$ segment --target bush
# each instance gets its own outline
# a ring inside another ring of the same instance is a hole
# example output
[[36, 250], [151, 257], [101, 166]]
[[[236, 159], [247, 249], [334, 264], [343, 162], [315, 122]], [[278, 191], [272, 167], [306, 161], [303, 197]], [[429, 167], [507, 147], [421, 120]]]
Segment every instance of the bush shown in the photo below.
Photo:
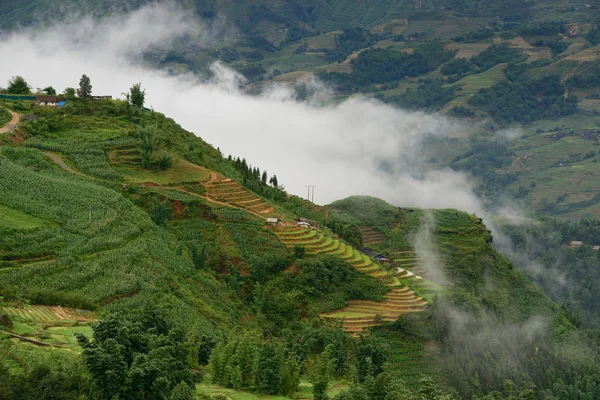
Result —
[[163, 153], [160, 157], [158, 163], [160, 169], [164, 171], [171, 167], [172, 163], [172, 160], [169, 154]]

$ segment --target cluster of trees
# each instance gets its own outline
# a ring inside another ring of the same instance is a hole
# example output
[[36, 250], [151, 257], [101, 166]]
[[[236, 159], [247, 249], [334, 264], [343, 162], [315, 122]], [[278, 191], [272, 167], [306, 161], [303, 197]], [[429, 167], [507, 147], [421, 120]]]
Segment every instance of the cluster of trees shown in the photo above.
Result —
[[93, 398], [106, 399], [153, 399], [160, 400], [172, 398], [187, 393], [186, 399], [192, 400], [194, 378], [186, 362], [188, 353], [186, 346], [186, 340], [182, 332], [170, 328], [167, 322], [157, 313], [150, 311], [143, 314], [139, 320], [128, 320], [113, 314], [93, 326], [93, 341], [81, 334], [76, 335], [83, 350], [82, 359], [89, 372], [90, 380], [90, 393]]
[[285, 202], [287, 199], [287, 195], [283, 188], [278, 181], [276, 174], [269, 178], [267, 171], [262, 171], [262, 174], [258, 167], [253, 167], [246, 162], [245, 158], [241, 159], [238, 157], [233, 159], [231, 155], [227, 158], [242, 176], [244, 186], [258, 194], [277, 202]]
[[413, 54], [404, 53], [389, 49], [369, 49], [360, 53], [357, 58], [352, 61], [353, 70], [351, 74], [335, 73], [322, 73], [318, 76], [325, 81], [335, 84], [339, 90], [349, 92], [376, 84], [383, 84], [404, 79], [406, 77], [415, 77], [427, 73], [454, 56], [455, 52], [445, 50], [443, 43], [436, 41], [429, 41], [418, 45], [414, 50]]
[[452, 41], [457, 42], [475, 43], [483, 40], [488, 39], [494, 36], [494, 31], [490, 29], [481, 29], [481, 30], [468, 33], [457, 37], [452, 38]]
[[[502, 230], [510, 239], [513, 245], [527, 255], [529, 261], [525, 263], [516, 260], [516, 266], [545, 293], [558, 303], [563, 305], [572, 315], [572, 320], [577, 325], [592, 328], [600, 333], [600, 296], [596, 289], [600, 283], [600, 278], [597, 273], [600, 263], [600, 252], [593, 250], [591, 246], [600, 244], [600, 221], [585, 219], [578, 222], [569, 222], [548, 218], [541, 218], [537, 224], [511, 225], [503, 226]], [[583, 241], [586, 245], [577, 249], [564, 246], [574, 240]], [[527, 267], [532, 264], [538, 265], [536, 270]]]
[[[80, 79], [78, 88], [67, 87], [62, 94], [62, 98], [72, 99], [76, 96], [81, 99], [89, 99], [92, 95], [92, 88], [91, 79], [84, 73]], [[7, 89], [4, 91], [8, 94], [12, 94], [23, 95], [32, 94], [33, 90], [30, 84], [21, 76], [15, 76], [9, 80]], [[143, 108], [145, 100], [145, 91], [141, 87], [141, 82], [133, 85], [128, 94], [125, 94], [129, 103], [139, 108]], [[48, 95], [57, 95], [56, 91], [51, 85], [43, 89], [38, 89], [36, 93], [44, 93]]]
[[355, 224], [348, 224], [331, 219], [328, 220], [326, 226], [330, 229], [342, 239], [350, 244], [357, 249], [361, 249], [363, 245], [363, 236], [361, 231], [359, 227]]
[[453, 169], [467, 172], [482, 179], [482, 186], [481, 191], [487, 191], [488, 197], [493, 202], [497, 195], [503, 188], [517, 180], [517, 175], [510, 173], [497, 173], [496, 171], [510, 164], [514, 154], [507, 141], [496, 140], [490, 141], [472, 141], [471, 145], [471, 149], [467, 152], [454, 158], [450, 164]]
[[510, 48], [507, 43], [502, 43], [497, 45], [493, 45], [489, 47], [476, 56], [471, 59], [471, 62], [478, 67], [481, 72], [489, 69], [500, 63], [518, 63], [526, 60], [528, 56], [518, 51]]
[[334, 49], [325, 49], [325, 60], [329, 62], [335, 61], [340, 62], [344, 61], [348, 55], [357, 50], [369, 47], [376, 43], [379, 40], [377, 35], [373, 34], [369, 31], [359, 27], [352, 28], [347, 28], [340, 34], [336, 36], [336, 43]]
[[249, 262], [250, 275], [241, 276], [234, 286], [243, 288], [244, 300], [248, 303], [260, 309], [269, 320], [277, 323], [280, 327], [304, 317], [314, 317], [325, 311], [343, 306], [347, 299], [360, 299], [381, 300], [383, 295], [386, 291], [382, 283], [376, 279], [358, 272], [348, 264], [336, 257], [330, 256], [298, 259], [294, 262], [300, 271], [294, 274], [282, 272], [289, 264], [289, 259], [278, 257], [266, 256], [262, 258], [254, 256]]
[[422, 81], [414, 90], [410, 88], [400, 95], [389, 96], [381, 98], [383, 101], [394, 104], [401, 108], [409, 110], [421, 110], [433, 112], [440, 110], [445, 105], [456, 97], [457, 86], [444, 86], [443, 80], [437, 79], [427, 79]]
[[577, 99], [573, 94], [566, 98], [560, 76], [553, 75], [537, 79], [517, 79], [513, 82], [497, 82], [490, 88], [481, 90], [469, 100], [469, 105], [480, 107], [490, 113], [496, 122], [501, 125], [505, 125], [515, 122], [526, 124], [544, 118], [555, 118], [575, 113], [577, 109]]
[[[334, 378], [344, 376], [350, 379], [352, 387], [348, 392], [338, 395], [335, 399], [396, 399], [404, 393], [409, 393], [400, 382], [394, 380], [389, 372], [385, 371], [385, 364], [389, 358], [389, 350], [385, 341], [372, 335], [355, 339], [343, 334], [340, 327], [335, 330], [319, 328], [302, 323], [295, 332], [288, 330], [280, 337], [266, 340], [255, 332], [247, 332], [237, 336], [231, 336], [218, 344], [211, 353], [210, 366], [214, 382], [226, 387], [274, 395], [278, 394], [290, 396], [297, 391], [301, 376], [308, 376], [313, 385], [313, 400], [328, 400], [327, 392], [329, 384]], [[428, 387], [435, 391], [431, 382]], [[367, 397], [356, 397], [365, 393]]]

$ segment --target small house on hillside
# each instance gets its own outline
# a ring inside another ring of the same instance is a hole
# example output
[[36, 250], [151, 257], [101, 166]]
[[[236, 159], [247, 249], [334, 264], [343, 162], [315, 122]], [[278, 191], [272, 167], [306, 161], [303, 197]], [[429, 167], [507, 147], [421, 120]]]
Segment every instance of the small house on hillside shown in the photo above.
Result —
[[268, 218], [267, 221], [267, 225], [275, 227], [277, 227], [281, 225], [281, 220], [278, 218]]
[[593, 248], [593, 250], [598, 251], [600, 250], [600, 245], [594, 245]]
[[576, 248], [584, 246], [582, 241], [571, 241], [570, 245], [568, 246], [571, 248]]
[[102, 96], [96, 95], [92, 95], [91, 98], [93, 100], [112, 100], [112, 96], [110, 95], [100, 95]]
[[298, 221], [297, 224], [297, 226], [302, 228], [309, 229], [311, 228], [311, 225], [307, 222], [302, 221]]
[[40, 96], [36, 96], [35, 100], [37, 105], [44, 106], [50, 106], [54, 107], [57, 106], [57, 100], [58, 102], [57, 96], [45, 95], [38, 95]]

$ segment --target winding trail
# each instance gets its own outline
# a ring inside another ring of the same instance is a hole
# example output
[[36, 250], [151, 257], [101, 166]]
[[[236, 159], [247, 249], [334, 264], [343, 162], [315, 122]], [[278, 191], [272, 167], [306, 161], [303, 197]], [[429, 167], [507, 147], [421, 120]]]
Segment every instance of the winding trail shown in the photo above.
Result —
[[99, 179], [84, 174], [80, 172], [76, 171], [67, 165], [60, 156], [54, 153], [45, 151], [42, 153], [48, 157], [61, 168], [69, 173], [92, 179], [97, 180]]
[[12, 116], [12, 120], [5, 124], [4, 126], [0, 127], [0, 134], [3, 134], [8, 132], [17, 127], [19, 120], [20, 122], [21, 115], [10, 110], [6, 109]]

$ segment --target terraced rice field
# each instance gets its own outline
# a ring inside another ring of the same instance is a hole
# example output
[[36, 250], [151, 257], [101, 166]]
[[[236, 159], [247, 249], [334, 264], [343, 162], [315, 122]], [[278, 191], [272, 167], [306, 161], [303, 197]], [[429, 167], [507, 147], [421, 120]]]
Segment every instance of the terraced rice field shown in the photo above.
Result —
[[436, 272], [431, 270], [431, 266], [441, 262], [439, 258], [435, 255], [419, 256], [413, 251], [404, 251], [395, 254], [396, 272], [398, 278], [404, 283], [417, 291], [422, 295], [426, 297], [434, 296], [439, 287], [434, 282], [441, 284], [440, 277]]
[[394, 321], [401, 315], [405, 313], [422, 311], [427, 302], [422, 298], [418, 297], [413, 290], [405, 286], [392, 274], [373, 261], [369, 257], [350, 246], [336, 239], [326, 236], [315, 230], [306, 229], [297, 227], [284, 227], [275, 231], [279, 238], [287, 247], [292, 248], [298, 246], [305, 247], [306, 255], [337, 255], [359, 271], [381, 280], [391, 289], [384, 302], [379, 302], [360, 300], [350, 300], [349, 305], [321, 316], [326, 319], [344, 319], [344, 331], [354, 334], [357, 334], [382, 323]]
[[214, 180], [204, 183], [208, 197], [217, 201], [227, 203], [239, 208], [242, 208], [260, 214], [268, 214], [273, 212], [273, 208], [266, 202], [251, 191], [245, 188], [236, 181], [229, 179], [225, 179], [223, 180]]
[[7, 314], [10, 317], [15, 317], [38, 322], [56, 323], [83, 322], [88, 322], [93, 321], [95, 317], [92, 313], [86, 311], [78, 310], [56, 306], [31, 306], [26, 308], [12, 307], [0, 307], [0, 311]]
[[387, 242], [388, 238], [380, 232], [372, 228], [368, 227], [361, 227], [360, 230], [363, 236], [363, 242], [365, 245], [369, 245], [373, 244]]
[[141, 166], [141, 155], [138, 143], [129, 144], [117, 147], [109, 153], [109, 157], [112, 162], [121, 165], [133, 166], [137, 167]]

